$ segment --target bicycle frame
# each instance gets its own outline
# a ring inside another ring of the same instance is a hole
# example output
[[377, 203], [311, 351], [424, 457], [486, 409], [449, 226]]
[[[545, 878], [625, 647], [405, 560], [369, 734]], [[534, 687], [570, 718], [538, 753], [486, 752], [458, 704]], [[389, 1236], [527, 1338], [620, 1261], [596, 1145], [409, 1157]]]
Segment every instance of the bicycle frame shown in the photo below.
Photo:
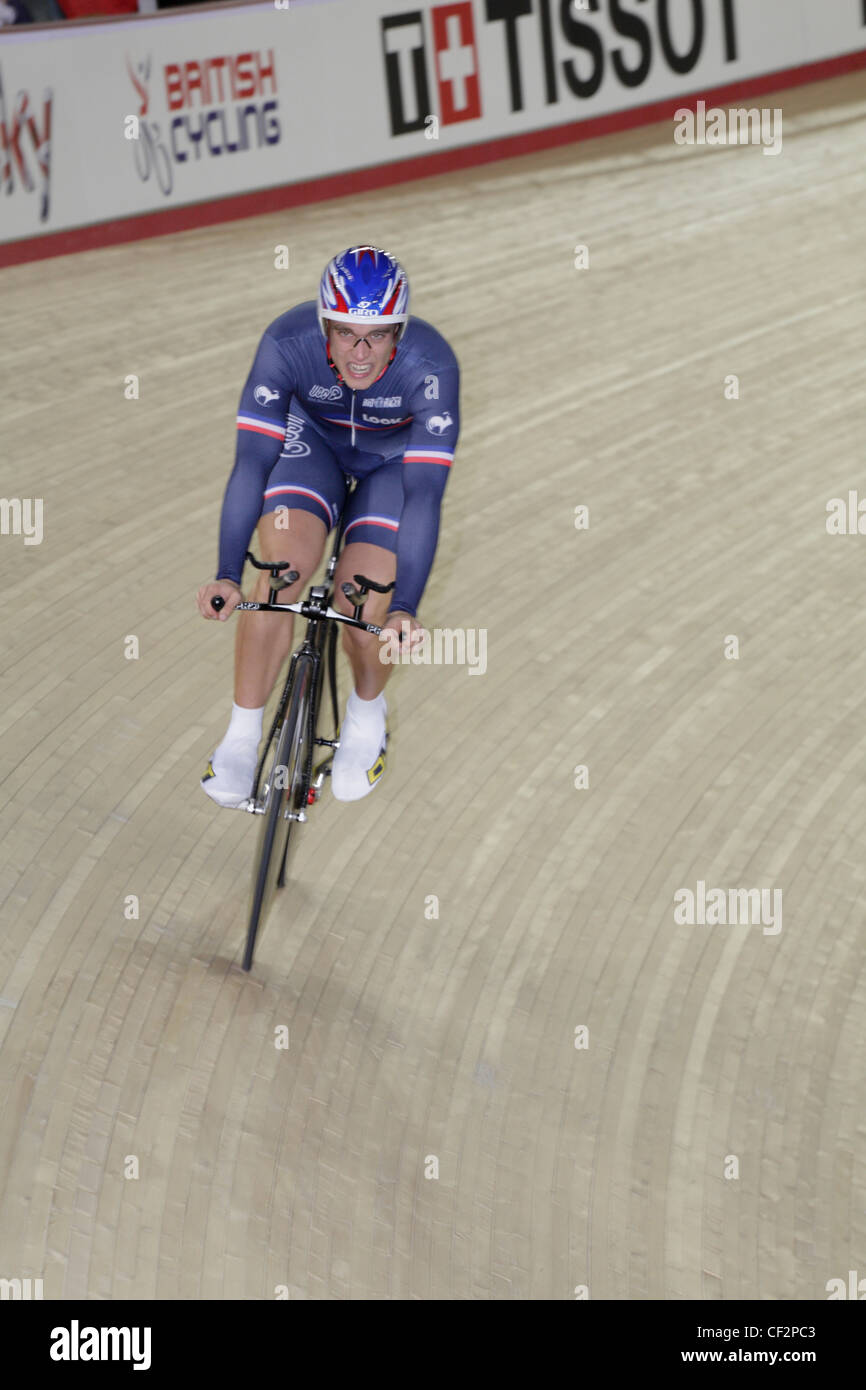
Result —
[[[287, 676], [257, 770], [246, 809], [254, 814], [262, 814], [265, 808], [259, 798], [259, 786], [268, 752], [277, 729], [282, 724], [291, 695], [296, 669], [301, 658], [311, 659], [313, 664], [313, 697], [310, 708], [312, 724], [308, 745], [310, 762], [315, 745], [336, 749], [340, 745], [336, 737], [339, 721], [336, 675], [336, 629], [329, 626], [331, 622], [341, 622], [378, 635], [382, 628], [361, 621], [367, 591], [362, 591], [360, 605], [352, 600], [355, 615], [350, 618], [331, 607], [334, 577], [342, 548], [347, 505], [358, 481], [352, 477], [339, 519], [333, 548], [322, 584], [311, 587], [308, 598], [291, 604], [274, 603], [279, 587], [274, 582], [279, 567], [253, 561], [259, 568], [272, 570], [268, 602], [243, 601], [236, 606], [236, 611], [294, 612], [307, 619], [307, 630], [303, 641], [292, 655]], [[328, 673], [335, 735], [333, 739], [318, 738], [316, 733], [322, 690], [322, 666], [325, 644], [328, 639]], [[311, 769], [305, 769], [305, 780], [309, 785]], [[306, 821], [306, 814], [301, 810], [296, 818]], [[325, 774], [321, 774], [316, 786], [321, 786]]]

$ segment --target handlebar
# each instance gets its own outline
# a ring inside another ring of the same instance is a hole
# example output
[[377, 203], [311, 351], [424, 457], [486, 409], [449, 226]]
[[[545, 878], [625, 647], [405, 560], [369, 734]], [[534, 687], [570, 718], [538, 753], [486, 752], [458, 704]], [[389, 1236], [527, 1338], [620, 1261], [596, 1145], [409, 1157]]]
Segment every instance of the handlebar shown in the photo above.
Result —
[[[290, 569], [291, 561], [273, 562], [259, 562], [251, 551], [246, 551], [246, 559], [257, 569], [270, 572], [271, 576], [270, 590], [276, 592], [293, 584], [299, 579], [300, 575], [298, 571]], [[211, 607], [218, 612], [225, 606], [225, 600], [218, 595], [211, 598]], [[283, 575], [281, 571], [289, 569], [289, 573]]]
[[[375, 625], [362, 622], [360, 616], [369, 591], [385, 594], [394, 589], [395, 582], [383, 585], [357, 573], [354, 577], [358, 590], [347, 582], [342, 585], [342, 590], [354, 607], [354, 617], [348, 617], [329, 607], [323, 609], [320, 603], [305, 601], [289, 604], [262, 603], [250, 601], [236, 604], [237, 611], [250, 611], [293, 612], [309, 618], [324, 617], [361, 628], [378, 636], [383, 629]], [[257, 569], [271, 572], [270, 597], [276, 592], [295, 583], [300, 576], [298, 571], [289, 568], [290, 561], [268, 563], [259, 561], [248, 551], [246, 557]], [[220, 594], [211, 597], [211, 607], [217, 613], [225, 607], [225, 600]], [[324, 598], [325, 590], [313, 591], [313, 598], [319, 601]]]
[[269, 570], [276, 576], [280, 571], [289, 567], [291, 562], [290, 561], [278, 562], [261, 562], [256, 559], [252, 552], [246, 551], [246, 559], [256, 568], [262, 570]]
[[[354, 577], [356, 583], [360, 586], [365, 596], [367, 591], [371, 590], [383, 594], [387, 593], [394, 589], [395, 585], [395, 580], [386, 585], [379, 584], [359, 574], [355, 574]], [[344, 593], [348, 596], [351, 588], [348, 584], [343, 584], [342, 588]]]

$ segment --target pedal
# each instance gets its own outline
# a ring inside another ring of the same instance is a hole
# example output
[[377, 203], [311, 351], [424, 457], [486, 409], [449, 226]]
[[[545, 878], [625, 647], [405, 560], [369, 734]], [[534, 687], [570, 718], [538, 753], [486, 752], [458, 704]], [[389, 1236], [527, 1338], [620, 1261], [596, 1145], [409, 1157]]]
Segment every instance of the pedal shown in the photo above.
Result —
[[307, 804], [311, 805], [319, 799], [325, 778], [331, 774], [332, 769], [333, 753], [331, 753], [316, 765], [313, 771], [313, 778], [307, 794]]

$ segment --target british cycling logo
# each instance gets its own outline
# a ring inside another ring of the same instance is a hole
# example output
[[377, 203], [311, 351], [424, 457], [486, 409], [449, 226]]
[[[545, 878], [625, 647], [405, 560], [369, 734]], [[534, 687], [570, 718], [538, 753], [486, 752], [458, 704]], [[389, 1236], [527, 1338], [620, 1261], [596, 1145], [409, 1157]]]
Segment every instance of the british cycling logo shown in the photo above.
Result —
[[443, 435], [453, 424], [453, 419], [447, 410], [443, 416], [432, 416], [426, 423], [426, 428], [431, 434], [439, 436]]
[[319, 385], [313, 385], [308, 392], [308, 398], [319, 400], [329, 400], [334, 401], [342, 398], [342, 388], [337, 385], [333, 385], [326, 387]]
[[19, 190], [38, 195], [39, 222], [47, 222], [50, 211], [51, 137], [53, 90], [49, 87], [44, 88], [41, 123], [31, 105], [31, 95], [24, 89], [17, 90], [11, 109], [7, 109], [2, 74], [0, 69], [0, 189], [5, 196]]
[[266, 406], [271, 402], [279, 399], [279, 392], [272, 390], [262, 383], [255, 387], [254, 394], [254, 398], [259, 405]]
[[215, 56], [162, 65], [157, 92], [164, 96], [165, 119], [157, 121], [150, 117], [152, 55], [134, 61], [126, 55], [127, 72], [138, 99], [138, 112], [125, 118], [125, 134], [134, 144], [135, 171], [144, 183], [153, 175], [157, 185], [166, 197], [172, 193], [175, 167], [280, 143], [282, 132], [278, 114], [276, 65], [272, 48], [265, 53], [259, 51]]

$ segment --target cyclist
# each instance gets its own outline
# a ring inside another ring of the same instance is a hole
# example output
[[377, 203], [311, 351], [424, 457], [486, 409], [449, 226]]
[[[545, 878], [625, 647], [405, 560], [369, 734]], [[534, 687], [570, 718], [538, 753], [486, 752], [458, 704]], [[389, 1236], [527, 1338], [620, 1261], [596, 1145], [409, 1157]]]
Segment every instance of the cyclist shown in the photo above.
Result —
[[[403, 268], [386, 250], [357, 245], [332, 258], [322, 276], [318, 300], [297, 305], [273, 321], [262, 337], [240, 401], [236, 458], [222, 504], [217, 577], [197, 590], [198, 608], [204, 618], [226, 620], [243, 597], [239, 582], [254, 527], [262, 561], [288, 560], [301, 577], [277, 595], [280, 603], [296, 602], [322, 560], [325, 541], [340, 515], [350, 476], [359, 480], [347, 512], [344, 544], [335, 575], [335, 607], [350, 616], [353, 610], [340, 585], [359, 573], [380, 584], [397, 583], [389, 595], [368, 594], [363, 619], [383, 628], [383, 637], [416, 645], [424, 636], [416, 614], [435, 556], [442, 499], [459, 431], [459, 366], [450, 345], [430, 324], [408, 313], [409, 285]], [[237, 807], [251, 794], [265, 705], [292, 644], [293, 617], [243, 611], [236, 632], [233, 712], [227, 732], [212, 756], [200, 785], [220, 806]], [[338, 800], [356, 800], [370, 792], [384, 771], [387, 708], [383, 690], [392, 667], [380, 660], [380, 638], [342, 626], [344, 646], [354, 678], [332, 767], [332, 789]], [[269, 575], [260, 573], [252, 595], [255, 601], [267, 601]], [[226, 600], [219, 614], [210, 605], [215, 594]]]

